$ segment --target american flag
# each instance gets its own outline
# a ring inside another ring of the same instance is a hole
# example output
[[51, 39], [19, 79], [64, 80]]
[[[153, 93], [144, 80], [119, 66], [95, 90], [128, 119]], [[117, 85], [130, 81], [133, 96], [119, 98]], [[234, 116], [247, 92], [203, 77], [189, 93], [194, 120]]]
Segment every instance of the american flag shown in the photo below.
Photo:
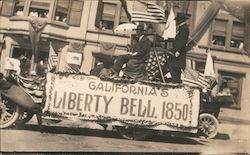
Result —
[[183, 77], [182, 78], [183, 83], [191, 86], [197, 86], [203, 89], [209, 88], [210, 84], [210, 80], [206, 78], [204, 74], [203, 74], [198, 71], [188, 68], [186, 68], [183, 74], [185, 76]]
[[63, 70], [63, 72], [72, 73], [80, 73], [80, 71], [78, 65], [70, 64], [66, 64], [66, 65]]
[[48, 61], [48, 71], [50, 71], [57, 65], [58, 61], [58, 57], [51, 44], [50, 42], [49, 56]]
[[131, 13], [131, 21], [134, 22], [145, 22], [160, 23], [164, 22], [165, 16], [165, 12], [163, 8], [159, 6], [152, 2], [145, 0], [136, 0], [138, 1], [133, 1], [133, 9]]

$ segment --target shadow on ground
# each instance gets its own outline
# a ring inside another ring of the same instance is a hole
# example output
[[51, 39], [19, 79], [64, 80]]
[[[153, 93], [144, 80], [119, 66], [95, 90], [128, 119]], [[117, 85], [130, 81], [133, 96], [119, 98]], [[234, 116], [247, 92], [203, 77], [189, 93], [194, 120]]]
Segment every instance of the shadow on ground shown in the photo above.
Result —
[[[88, 136], [99, 137], [112, 138], [123, 139], [125, 140], [115, 129], [111, 131], [107, 131], [98, 129], [80, 128], [73, 128], [57, 126], [43, 126], [43, 129], [41, 130], [38, 125], [28, 124], [21, 126], [16, 126], [15, 129], [22, 130], [29, 130], [34, 131], [41, 132], [45, 134], [66, 134], [71, 135]], [[177, 135], [169, 134], [160, 135], [155, 132], [151, 132], [153, 133], [145, 139], [141, 141], [161, 142], [164, 143], [169, 143], [197, 145], [206, 145], [204, 144], [199, 142], [199, 140], [195, 140], [192, 135], [186, 134], [181, 134]]]
[[230, 138], [231, 137], [227, 134], [223, 133], [218, 133], [214, 139], [219, 140], [229, 140]]

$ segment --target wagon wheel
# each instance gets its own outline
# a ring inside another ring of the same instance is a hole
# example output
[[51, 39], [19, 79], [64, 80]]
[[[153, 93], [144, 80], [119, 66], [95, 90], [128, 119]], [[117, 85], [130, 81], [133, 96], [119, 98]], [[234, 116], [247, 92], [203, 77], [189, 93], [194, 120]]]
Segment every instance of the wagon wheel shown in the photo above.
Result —
[[199, 124], [199, 131], [208, 138], [213, 138], [217, 135], [218, 131], [218, 126], [219, 124], [217, 119], [212, 115], [208, 113], [204, 113], [200, 115]]
[[149, 135], [150, 131], [149, 129], [140, 128], [125, 126], [121, 126], [123, 127], [116, 127], [119, 132], [123, 138], [131, 140], [140, 140], [144, 139]]
[[0, 97], [0, 129], [6, 128], [14, 124], [19, 117], [21, 112], [21, 108], [17, 105], [10, 102], [9, 100], [1, 98], [1, 95]]

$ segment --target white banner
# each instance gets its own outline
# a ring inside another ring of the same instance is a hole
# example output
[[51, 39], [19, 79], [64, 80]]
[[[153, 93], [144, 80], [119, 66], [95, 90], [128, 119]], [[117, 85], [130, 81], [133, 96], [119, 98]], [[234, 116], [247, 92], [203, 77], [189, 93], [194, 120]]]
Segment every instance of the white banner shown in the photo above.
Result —
[[17, 71], [17, 74], [20, 74], [21, 69], [20, 68], [20, 61], [19, 60], [14, 58], [6, 57], [5, 62], [5, 68], [4, 66], [5, 70], [13, 70]]
[[121, 121], [131, 121], [129, 122], [137, 121], [154, 122], [151, 124], [164, 125], [173, 125], [179, 127], [197, 127], [198, 122], [200, 95], [199, 89], [186, 86], [176, 86], [174, 87], [166, 86], [159, 88], [144, 84], [127, 84], [115, 83], [107, 81], [103, 81], [96, 77], [81, 75], [64, 75], [66, 76], [50, 73], [47, 74], [46, 95], [46, 105], [44, 111], [58, 114], [64, 117], [84, 119], [99, 118], [109, 118], [110, 120]]
[[82, 59], [82, 53], [68, 52], [67, 53], [67, 63], [70, 64], [81, 65]]

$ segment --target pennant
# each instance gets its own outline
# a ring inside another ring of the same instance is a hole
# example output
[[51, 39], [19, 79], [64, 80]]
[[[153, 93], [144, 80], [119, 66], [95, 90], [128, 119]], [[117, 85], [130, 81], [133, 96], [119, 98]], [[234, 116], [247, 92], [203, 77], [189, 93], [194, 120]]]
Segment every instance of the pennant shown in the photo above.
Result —
[[176, 21], [173, 19], [175, 19], [175, 15], [173, 9], [174, 8], [171, 8], [170, 13], [168, 17], [168, 20], [167, 20], [165, 29], [162, 36], [164, 39], [165, 40], [169, 39], [170, 38], [175, 38], [176, 34]]
[[207, 56], [205, 68], [204, 74], [205, 76], [212, 77], [216, 78], [216, 76], [214, 68], [214, 63], [211, 55], [208, 51]]

